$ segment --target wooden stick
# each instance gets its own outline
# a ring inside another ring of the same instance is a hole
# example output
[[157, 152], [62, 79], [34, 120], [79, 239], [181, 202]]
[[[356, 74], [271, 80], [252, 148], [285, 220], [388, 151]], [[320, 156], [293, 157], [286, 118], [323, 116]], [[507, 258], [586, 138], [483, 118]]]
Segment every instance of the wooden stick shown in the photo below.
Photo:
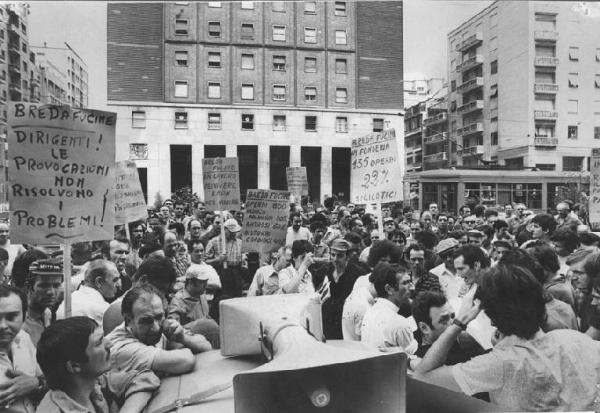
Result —
[[64, 246], [63, 259], [64, 267], [64, 298], [65, 318], [71, 317], [71, 244], [67, 242]]
[[[225, 211], [223, 211], [221, 221], [221, 231], [222, 249], [222, 253], [226, 254], [226, 244], [225, 229], [224, 225], [225, 215]], [[223, 264], [223, 268], [227, 269], [227, 256], [225, 260], [222, 264]]]

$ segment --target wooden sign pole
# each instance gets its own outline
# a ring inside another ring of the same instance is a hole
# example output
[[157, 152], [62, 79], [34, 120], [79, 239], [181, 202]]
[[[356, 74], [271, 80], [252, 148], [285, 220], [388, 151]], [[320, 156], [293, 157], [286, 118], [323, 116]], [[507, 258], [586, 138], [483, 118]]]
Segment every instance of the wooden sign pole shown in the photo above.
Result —
[[64, 246], [63, 256], [64, 282], [64, 298], [65, 318], [69, 318], [71, 315], [71, 271], [71, 244], [67, 242]]

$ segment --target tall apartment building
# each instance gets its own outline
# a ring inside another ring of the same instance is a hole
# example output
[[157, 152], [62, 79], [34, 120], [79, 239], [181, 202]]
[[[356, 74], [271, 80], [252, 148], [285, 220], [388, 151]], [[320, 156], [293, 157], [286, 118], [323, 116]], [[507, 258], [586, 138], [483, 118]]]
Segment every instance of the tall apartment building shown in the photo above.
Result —
[[136, 161], [144, 189], [152, 200], [157, 193], [166, 196], [178, 188], [188, 186], [202, 196], [202, 158], [220, 156], [239, 157], [241, 196], [250, 188], [286, 189], [286, 166], [307, 166], [309, 194], [316, 201], [333, 194], [348, 200], [350, 183], [350, 150], [352, 138], [392, 127], [401, 132], [403, 123], [398, 115], [403, 107], [402, 62], [402, 2], [303, 1], [299, 2], [276, 1], [268, 2], [108, 3], [108, 105], [118, 114], [117, 133], [117, 159], [131, 158]]
[[[579, 184], [588, 182], [587, 172], [591, 148], [600, 146], [600, 7], [593, 3], [557, 2], [519, 2], [497, 1], [448, 34], [448, 58], [450, 141], [456, 145], [451, 157], [451, 165], [482, 168], [475, 172], [445, 171], [429, 171], [408, 179], [417, 179], [430, 196], [422, 202], [439, 200], [442, 195], [440, 180], [453, 184], [454, 207], [458, 207], [470, 198], [493, 205], [525, 201], [531, 208], [542, 209], [552, 207], [560, 188], [575, 181]], [[492, 168], [522, 169], [520, 171], [501, 172]]]

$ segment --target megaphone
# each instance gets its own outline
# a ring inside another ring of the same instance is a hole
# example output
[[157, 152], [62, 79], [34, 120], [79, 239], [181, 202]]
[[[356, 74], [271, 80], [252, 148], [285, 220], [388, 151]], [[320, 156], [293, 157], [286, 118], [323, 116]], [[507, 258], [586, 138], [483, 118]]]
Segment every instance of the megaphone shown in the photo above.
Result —
[[266, 340], [272, 342], [273, 360], [255, 369], [236, 375], [233, 380], [235, 413], [289, 412], [358, 412], [404, 413], [405, 407], [406, 355], [400, 352], [383, 354], [375, 349], [371, 349], [358, 342], [348, 342], [333, 344], [325, 344], [318, 341], [307, 332], [303, 326], [286, 320], [279, 320], [275, 325], [267, 326]]

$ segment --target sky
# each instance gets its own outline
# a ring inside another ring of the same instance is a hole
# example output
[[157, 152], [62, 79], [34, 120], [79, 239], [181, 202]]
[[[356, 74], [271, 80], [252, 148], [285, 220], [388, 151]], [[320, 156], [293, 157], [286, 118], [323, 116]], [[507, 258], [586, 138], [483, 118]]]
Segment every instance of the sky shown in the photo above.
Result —
[[[29, 28], [29, 40], [31, 46], [41, 46], [46, 42], [49, 47], [62, 47], [66, 41], [84, 60], [88, 65], [89, 99], [89, 108], [106, 109], [107, 74], [106, 69], [106, 23], [107, 17], [105, 1], [35, 1], [30, 3]], [[421, 73], [427, 78], [446, 77], [446, 61], [447, 33], [464, 21], [492, 3], [492, 1], [480, 1], [404, 0], [404, 74]]]

